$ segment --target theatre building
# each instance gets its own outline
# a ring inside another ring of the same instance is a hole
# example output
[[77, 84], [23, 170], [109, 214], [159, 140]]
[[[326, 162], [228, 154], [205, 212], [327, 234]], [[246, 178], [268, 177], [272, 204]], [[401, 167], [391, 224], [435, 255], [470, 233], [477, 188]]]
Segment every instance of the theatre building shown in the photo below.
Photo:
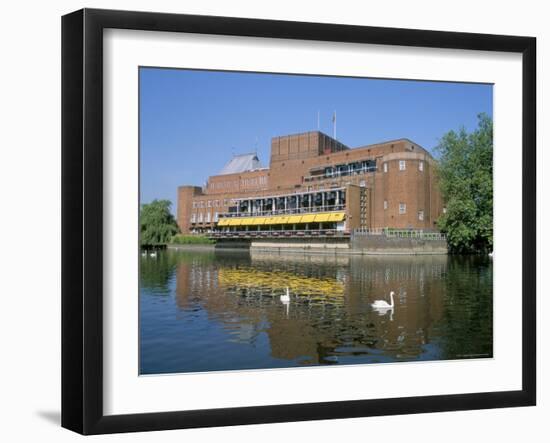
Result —
[[275, 237], [282, 235], [346, 235], [357, 229], [394, 228], [399, 229], [432, 230], [436, 228], [436, 221], [443, 209], [435, 172], [435, 162], [429, 152], [411, 140], [401, 139], [370, 145], [351, 148], [319, 131], [281, 136], [272, 139], [269, 167], [264, 167], [255, 153], [235, 155], [217, 175], [210, 176], [204, 187], [189, 185], [180, 186], [178, 190], [177, 220], [182, 233], [210, 233], [214, 236], [229, 236], [248, 234]]

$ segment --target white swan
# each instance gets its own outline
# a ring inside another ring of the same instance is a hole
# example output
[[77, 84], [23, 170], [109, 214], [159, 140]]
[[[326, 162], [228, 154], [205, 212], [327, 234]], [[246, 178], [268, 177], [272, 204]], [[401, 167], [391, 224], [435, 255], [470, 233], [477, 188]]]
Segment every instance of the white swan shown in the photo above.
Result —
[[371, 307], [375, 309], [392, 309], [394, 306], [394, 293], [392, 290], [390, 293], [390, 304], [389, 304], [384, 300], [375, 300], [374, 303], [371, 303]]
[[286, 290], [286, 294], [281, 295], [280, 297], [280, 301], [285, 304], [290, 302], [290, 296], [289, 289], [287, 286]]
[[155, 250], [154, 252], [152, 252], [150, 253], [150, 257], [156, 258], [157, 256], [157, 254]]

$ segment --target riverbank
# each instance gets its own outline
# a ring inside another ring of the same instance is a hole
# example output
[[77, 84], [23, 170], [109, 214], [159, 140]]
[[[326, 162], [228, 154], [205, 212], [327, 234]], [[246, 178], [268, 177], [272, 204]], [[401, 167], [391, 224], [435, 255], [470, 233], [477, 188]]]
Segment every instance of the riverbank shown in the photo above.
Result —
[[448, 250], [445, 242], [432, 242], [410, 239], [393, 239], [383, 242], [379, 239], [369, 241], [364, 239], [356, 241], [334, 239], [328, 242], [318, 241], [309, 241], [288, 239], [284, 241], [253, 240], [247, 241], [243, 240], [235, 241], [219, 241], [215, 244], [168, 244], [167, 248], [173, 250], [200, 251], [222, 251], [236, 250], [240, 251], [247, 250], [254, 252], [273, 253], [278, 254], [283, 253], [321, 255], [362, 255], [385, 256], [446, 255]]
[[201, 251], [214, 251], [217, 245], [213, 244], [169, 244], [165, 247], [170, 250], [180, 250]]

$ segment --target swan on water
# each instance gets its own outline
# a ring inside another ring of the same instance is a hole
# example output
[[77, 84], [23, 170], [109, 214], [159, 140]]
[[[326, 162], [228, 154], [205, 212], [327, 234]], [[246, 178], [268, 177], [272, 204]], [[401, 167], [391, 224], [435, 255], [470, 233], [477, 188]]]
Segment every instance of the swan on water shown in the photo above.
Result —
[[289, 303], [290, 301], [290, 296], [289, 289], [287, 286], [286, 291], [286, 293], [280, 296], [280, 301], [284, 303]]
[[375, 300], [374, 303], [371, 303], [371, 307], [375, 309], [390, 309], [394, 307], [394, 291], [390, 291], [390, 304], [389, 304], [384, 300]]
[[150, 257], [155, 258], [157, 257], [157, 254], [155, 250], [154, 252], [152, 252], [150, 253]]

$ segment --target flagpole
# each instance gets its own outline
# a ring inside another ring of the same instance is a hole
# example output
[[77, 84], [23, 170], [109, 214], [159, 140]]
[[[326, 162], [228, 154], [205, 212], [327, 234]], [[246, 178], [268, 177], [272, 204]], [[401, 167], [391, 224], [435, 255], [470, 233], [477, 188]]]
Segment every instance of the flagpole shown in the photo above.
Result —
[[336, 141], [336, 111], [334, 111], [333, 118], [333, 137]]

